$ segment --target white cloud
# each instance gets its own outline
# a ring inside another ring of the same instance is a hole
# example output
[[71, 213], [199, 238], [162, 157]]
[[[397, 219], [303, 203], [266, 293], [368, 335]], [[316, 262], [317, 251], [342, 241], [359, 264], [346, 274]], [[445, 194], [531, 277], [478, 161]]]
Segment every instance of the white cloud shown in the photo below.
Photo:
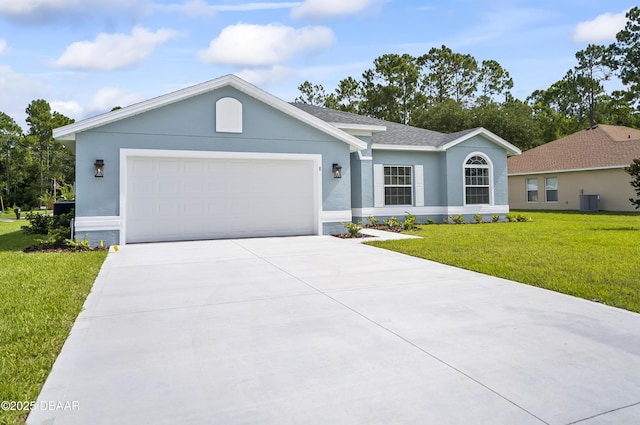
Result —
[[187, 0], [180, 4], [173, 4], [165, 5], [159, 4], [154, 7], [159, 10], [169, 12], [175, 12], [184, 14], [188, 16], [213, 16], [219, 12], [249, 12], [256, 11], [293, 8], [300, 5], [300, 2], [256, 2], [222, 5], [213, 5], [204, 0]]
[[87, 107], [89, 111], [105, 112], [110, 110], [117, 106], [124, 107], [139, 102], [143, 100], [142, 96], [128, 92], [124, 89], [115, 87], [106, 87], [99, 90], [94, 94]]
[[272, 66], [274, 67], [255, 69], [245, 69], [235, 73], [239, 77], [257, 86], [263, 86], [278, 82], [289, 81], [294, 78], [297, 78], [296, 72], [290, 68], [282, 66]]
[[72, 43], [65, 51], [60, 58], [53, 63], [57, 66], [81, 69], [110, 71], [134, 66], [144, 61], [162, 44], [181, 35], [178, 31], [167, 29], [161, 29], [155, 32], [141, 27], [133, 28], [132, 35], [100, 33], [94, 41], [84, 41]]
[[77, 119], [81, 118], [84, 108], [76, 101], [67, 101], [55, 100], [49, 103], [53, 112], [55, 111], [73, 119]]
[[0, 15], [21, 22], [40, 23], [53, 21], [62, 19], [73, 20], [79, 16], [85, 21], [90, 17], [121, 19], [123, 16], [140, 15], [149, 5], [151, 0], [0, 0]]
[[4, 39], [0, 39], [0, 54], [4, 53], [7, 47], [7, 43]]
[[44, 98], [46, 97], [47, 88], [42, 85], [39, 81], [17, 72], [9, 66], [5, 65], [0, 65], [0, 93], [3, 93], [0, 97], [0, 110], [13, 118], [24, 129], [26, 129], [26, 120], [25, 108], [33, 99]]
[[331, 29], [322, 26], [306, 27], [298, 29], [278, 24], [259, 25], [239, 23], [224, 28], [218, 37], [212, 40], [209, 48], [199, 51], [199, 57], [203, 62], [237, 66], [269, 66], [276, 65], [286, 62], [298, 53], [321, 50], [330, 47], [335, 41], [335, 37]]
[[302, 4], [292, 9], [291, 15], [295, 18], [315, 18], [313, 19], [341, 16], [358, 13], [366, 10], [373, 2], [373, 0], [305, 0]]
[[592, 20], [579, 23], [576, 27], [574, 32], [573, 39], [576, 42], [599, 42], [614, 41], [617, 33], [625, 27], [627, 21], [626, 16], [626, 10], [617, 14], [607, 13], [600, 15]]

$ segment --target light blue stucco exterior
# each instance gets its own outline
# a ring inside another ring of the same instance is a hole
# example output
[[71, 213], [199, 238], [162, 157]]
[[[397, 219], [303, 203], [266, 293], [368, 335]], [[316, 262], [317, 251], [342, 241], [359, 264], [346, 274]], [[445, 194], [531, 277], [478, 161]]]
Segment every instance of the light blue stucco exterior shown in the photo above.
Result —
[[[367, 217], [374, 216], [380, 221], [394, 216], [401, 220], [406, 212], [417, 215], [420, 222], [424, 222], [428, 216], [438, 222], [444, 221], [451, 215], [463, 214], [466, 221], [473, 221], [474, 214], [481, 214], [488, 220], [492, 214], [508, 213], [507, 156], [505, 149], [482, 135], [477, 135], [446, 150], [438, 151], [372, 149], [372, 160], [365, 161], [360, 159], [357, 153], [351, 153], [351, 164], [354, 174], [352, 185], [354, 212], [353, 220], [367, 222]], [[423, 175], [422, 186], [424, 190], [424, 205], [415, 205], [417, 188], [414, 183], [414, 205], [385, 207], [374, 208], [374, 185], [373, 168], [375, 164], [387, 165], [422, 166]], [[471, 154], [479, 154], [488, 160], [491, 165], [492, 190], [491, 204], [478, 206], [465, 205], [464, 164]]]
[[[508, 213], [507, 154], [519, 153], [518, 148], [481, 128], [454, 135], [406, 130], [412, 128], [378, 120], [372, 123], [364, 117], [350, 115], [344, 123], [331, 119], [346, 117], [330, 113], [322, 118], [288, 104], [233, 76], [228, 76], [171, 94], [101, 116], [54, 130], [54, 135], [74, 146], [76, 155], [76, 234], [82, 238], [86, 234], [93, 245], [102, 241], [107, 245], [125, 243], [126, 229], [122, 203], [126, 201], [126, 164], [130, 155], [145, 156], [163, 155], [179, 157], [252, 158], [311, 158], [315, 175], [313, 185], [315, 226], [320, 234], [344, 233], [344, 221], [366, 221], [370, 215], [382, 220], [395, 216], [401, 220], [406, 213], [415, 214], [422, 223], [429, 217], [440, 223], [452, 215], [462, 214], [470, 222], [475, 214], [486, 216]], [[381, 171], [385, 165], [410, 166], [413, 170], [412, 205], [387, 206], [380, 202], [384, 189], [380, 184]], [[490, 165], [490, 203], [477, 205], [465, 205], [464, 163], [472, 155], [482, 155]], [[104, 178], [94, 178], [94, 161], [104, 160]], [[342, 168], [341, 179], [333, 175], [332, 164], [339, 164]], [[421, 139], [424, 133], [426, 138], [437, 136], [442, 143]], [[260, 205], [256, 205], [255, 219], [260, 220]], [[407, 134], [412, 139], [403, 144]], [[225, 125], [217, 127], [216, 119]]]
[[[159, 108], [122, 120], [79, 133], [76, 137], [76, 217], [120, 216], [120, 149], [144, 149], [165, 150], [316, 154], [322, 156], [322, 212], [351, 211], [351, 176], [349, 156], [350, 152], [349, 145], [278, 110], [232, 87], [226, 87]], [[243, 133], [215, 133], [215, 105], [217, 100], [224, 97], [231, 97], [240, 101], [243, 108]], [[108, 245], [120, 243], [117, 232], [87, 232], [92, 243], [98, 243], [100, 238]], [[104, 178], [94, 178], [94, 163], [96, 159], [104, 159]], [[325, 232], [334, 232], [336, 228], [342, 229], [340, 222], [325, 222], [321, 224]], [[333, 178], [332, 163], [339, 163], [342, 167], [342, 178]], [[258, 208], [255, 219], [259, 219]]]

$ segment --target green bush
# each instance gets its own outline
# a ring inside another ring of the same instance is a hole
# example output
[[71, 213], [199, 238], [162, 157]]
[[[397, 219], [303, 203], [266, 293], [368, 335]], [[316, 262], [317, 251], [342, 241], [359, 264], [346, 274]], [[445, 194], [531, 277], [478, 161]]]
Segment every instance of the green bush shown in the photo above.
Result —
[[497, 223], [500, 219], [500, 215], [498, 214], [493, 214], [495, 215], [491, 215], [492, 223]]
[[370, 217], [367, 217], [367, 221], [368, 221], [370, 225], [375, 226], [379, 223], [379, 221], [376, 217], [372, 216], [368, 216]]
[[451, 215], [450, 217], [451, 221], [455, 224], [464, 224], [466, 223], [462, 214], [457, 214], [459, 215]]
[[474, 217], [475, 222], [478, 224], [482, 223], [483, 221], [483, 216], [479, 214], [475, 214]]
[[416, 216], [410, 213], [406, 212], [405, 216], [405, 220], [402, 226], [403, 230], [413, 230], [415, 226], [416, 218]]
[[426, 224], [435, 224], [435, 220], [434, 219], [430, 217], [426, 217], [425, 220]]
[[342, 224], [345, 228], [350, 236], [353, 237], [360, 237], [361, 235], [360, 230], [362, 223], [361, 221], [358, 221], [358, 223], [348, 222], [342, 223]]
[[519, 214], [511, 213], [506, 215], [507, 220], [510, 222], [525, 222], [532, 221], [532, 218], [528, 217], [523, 214]]
[[20, 227], [25, 234], [38, 234], [47, 235], [52, 226], [53, 222], [53, 217], [47, 214], [43, 214], [35, 212], [27, 212], [25, 215], [26, 219], [31, 224]]

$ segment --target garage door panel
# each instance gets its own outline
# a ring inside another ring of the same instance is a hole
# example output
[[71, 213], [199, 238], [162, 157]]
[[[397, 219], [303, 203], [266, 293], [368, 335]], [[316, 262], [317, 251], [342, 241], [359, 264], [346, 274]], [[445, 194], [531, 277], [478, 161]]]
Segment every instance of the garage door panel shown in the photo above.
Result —
[[316, 230], [316, 210], [314, 180], [314, 162], [309, 160], [291, 160], [176, 158], [135, 158], [128, 158], [127, 167], [126, 233], [127, 242], [139, 242], [173, 240], [313, 234]]

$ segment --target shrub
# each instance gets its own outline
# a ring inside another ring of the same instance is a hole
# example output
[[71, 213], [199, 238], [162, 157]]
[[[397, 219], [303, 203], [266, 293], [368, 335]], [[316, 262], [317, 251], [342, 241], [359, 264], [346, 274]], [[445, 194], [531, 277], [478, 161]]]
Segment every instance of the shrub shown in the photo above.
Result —
[[402, 226], [403, 230], [411, 230], [415, 227], [416, 217], [416, 216], [410, 213], [406, 212], [405, 216], [405, 220]]
[[500, 219], [500, 215], [498, 214], [493, 214], [495, 215], [491, 215], [492, 223], [497, 223]]
[[38, 234], [47, 235], [53, 224], [53, 217], [47, 214], [42, 214], [35, 212], [27, 212], [25, 216], [27, 220], [31, 224], [21, 227], [24, 233], [29, 234]]
[[479, 214], [475, 214], [474, 217], [475, 222], [478, 224], [482, 223], [483, 221], [483, 216]]
[[370, 217], [367, 217], [367, 221], [368, 221], [370, 225], [375, 226], [379, 223], [379, 221], [376, 217], [372, 216], [368, 216]]
[[341, 224], [344, 226], [348, 233], [352, 237], [359, 237], [361, 236], [360, 229], [362, 224], [361, 220], [357, 222], [359, 223], [347, 222]]
[[506, 215], [507, 220], [510, 222], [526, 222], [531, 221], [533, 220], [529, 217], [528, 217], [523, 214], [517, 214], [511, 213]]
[[425, 220], [426, 224], [435, 224], [435, 220], [434, 219], [430, 217], [426, 217]]
[[462, 214], [458, 214], [457, 216], [455, 215], [451, 215], [450, 218], [454, 224], [464, 224], [466, 223]]
[[72, 239], [67, 239], [65, 240], [65, 244], [69, 247], [70, 247], [75, 251], [86, 251], [91, 249], [90, 245], [87, 239], [89, 234], [85, 234], [83, 240], [79, 241], [77, 235]]

